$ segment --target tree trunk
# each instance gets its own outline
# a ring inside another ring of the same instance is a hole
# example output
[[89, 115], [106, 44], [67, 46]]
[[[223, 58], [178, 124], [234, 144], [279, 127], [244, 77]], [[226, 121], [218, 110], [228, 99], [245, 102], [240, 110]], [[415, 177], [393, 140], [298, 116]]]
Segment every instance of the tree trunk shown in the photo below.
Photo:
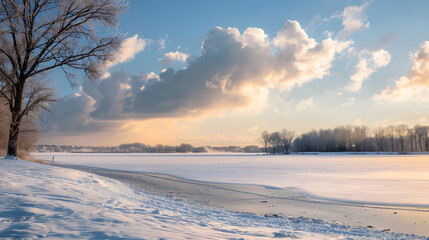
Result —
[[17, 158], [18, 154], [18, 150], [19, 126], [18, 126], [15, 124], [11, 123], [10, 125], [9, 138], [8, 145], [7, 154], [6, 158]]
[[421, 139], [422, 140], [420, 136], [419, 137], [418, 141], [419, 139], [418, 143], [419, 142], [420, 151], [423, 151], [422, 143]]
[[11, 109], [11, 119], [9, 133], [9, 137], [7, 153], [6, 158], [15, 159], [19, 158], [18, 157], [18, 142], [20, 126], [22, 118], [21, 112], [22, 104], [23, 91], [23, 87], [23, 83], [21, 88], [21, 85], [17, 86], [16, 91], [16, 95], [14, 99], [15, 107], [14, 105]]
[[429, 149], [429, 142], [427, 136], [425, 139], [425, 147], [426, 153]]

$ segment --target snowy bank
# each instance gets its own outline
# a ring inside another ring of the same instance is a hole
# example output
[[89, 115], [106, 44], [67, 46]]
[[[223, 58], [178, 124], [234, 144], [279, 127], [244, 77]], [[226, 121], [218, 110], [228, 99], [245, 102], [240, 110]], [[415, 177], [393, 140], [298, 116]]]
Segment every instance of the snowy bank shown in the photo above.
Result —
[[357, 239], [380, 238], [389, 239], [402, 238], [414, 239], [418, 236], [382, 232], [365, 228], [351, 228], [346, 226], [309, 219], [266, 218], [247, 214], [234, 213], [223, 210], [204, 207], [151, 194], [134, 189], [127, 185], [118, 181], [79, 171], [17, 160], [0, 159], [0, 238], [92, 239], [207, 239], [266, 239], [277, 237], [316, 239], [348, 238]]

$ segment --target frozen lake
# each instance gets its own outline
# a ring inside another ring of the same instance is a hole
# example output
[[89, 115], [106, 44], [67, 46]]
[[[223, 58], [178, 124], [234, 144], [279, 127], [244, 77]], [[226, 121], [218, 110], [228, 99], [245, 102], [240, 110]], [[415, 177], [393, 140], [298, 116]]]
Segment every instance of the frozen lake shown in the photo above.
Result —
[[55, 163], [83, 165], [110, 169], [160, 173], [190, 179], [213, 182], [254, 184], [285, 188], [298, 188], [313, 196], [339, 200], [396, 205], [422, 205], [429, 206], [429, 155], [279, 155], [273, 156], [249, 154], [126, 154], [72, 153], [34, 153], [38, 159], [50, 160], [55, 155]]

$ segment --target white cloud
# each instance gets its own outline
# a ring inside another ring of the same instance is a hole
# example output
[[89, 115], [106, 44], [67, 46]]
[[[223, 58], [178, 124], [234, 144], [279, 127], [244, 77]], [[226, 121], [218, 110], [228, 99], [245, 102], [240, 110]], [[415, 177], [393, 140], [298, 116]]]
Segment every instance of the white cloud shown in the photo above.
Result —
[[112, 61], [109, 61], [104, 64], [104, 66], [99, 66], [103, 69], [101, 69], [104, 73], [102, 78], [106, 78], [110, 76], [110, 74], [108, 71], [111, 67], [117, 64], [129, 61], [129, 60], [133, 59], [136, 54], [144, 50], [144, 49], [148, 42], [148, 40], [139, 38], [139, 37], [136, 33], [134, 36], [126, 39], [122, 42], [120, 47], [118, 51], [113, 55]]
[[169, 66], [173, 63], [176, 62], [180, 62], [184, 63], [188, 59], [189, 55], [178, 51], [174, 52], [171, 52], [165, 53], [163, 57], [161, 58], [159, 58], [159, 60], [161, 64], [164, 68]]
[[165, 49], [166, 40], [168, 39], [168, 35], [164, 36], [166, 37], [161, 37], [158, 41], [158, 42], [160, 46], [159, 48], [160, 50]]
[[417, 51], [412, 57], [413, 65], [406, 76], [403, 76], [396, 81], [394, 86], [389, 86], [385, 89], [379, 94], [375, 94], [373, 97], [374, 100], [379, 101], [397, 102], [414, 101], [425, 102], [429, 101], [429, 41], [425, 41]]
[[367, 21], [367, 17], [364, 13], [364, 11], [368, 5], [368, 3], [364, 3], [363, 5], [359, 6], [347, 6], [339, 16], [342, 20], [342, 25], [345, 27], [336, 35], [340, 38], [346, 37], [353, 33], [360, 31], [366, 28], [369, 28], [369, 21]]
[[390, 54], [385, 50], [384, 49], [380, 49], [372, 52], [372, 57], [371, 61], [373, 62], [375, 68], [378, 68], [386, 66], [389, 62], [390, 62], [391, 58]]
[[120, 50], [115, 54], [114, 60], [112, 64], [122, 63], [130, 60], [134, 58], [134, 57], [138, 52], [143, 51], [147, 43], [147, 40], [139, 38], [139, 37], [136, 33], [134, 36], [126, 39], [122, 42]]
[[328, 74], [336, 54], [342, 51], [350, 45], [351, 41], [339, 41], [328, 38], [319, 43], [308, 36], [297, 21], [287, 21], [274, 39], [270, 39], [261, 28], [248, 28], [242, 34], [237, 28], [229, 28], [225, 29], [217, 27], [208, 33], [202, 45], [202, 55], [189, 62], [187, 68], [176, 71], [170, 68], [160, 74], [160, 82], [149, 89], [139, 92], [133, 99], [134, 111], [143, 115], [151, 116], [154, 114], [170, 116], [187, 115], [198, 115], [214, 111], [223, 111], [231, 109], [248, 109], [257, 112], [265, 106], [270, 88], [277, 87], [288, 89], [317, 78], [321, 79]]
[[352, 83], [345, 89], [352, 92], [356, 92], [360, 90], [362, 85], [362, 82], [371, 76], [379, 68], [386, 66], [390, 62], [391, 56], [385, 49], [380, 49], [375, 51], [371, 52], [364, 50], [360, 52], [359, 59], [359, 63], [355, 66], [354, 73], [351, 77]]
[[344, 103], [340, 106], [347, 107], [345, 106], [350, 106], [354, 104], [355, 98], [354, 97], [350, 97], [347, 102]]
[[358, 53], [355, 47], [350, 47], [347, 51], [348, 56], [353, 57], [357, 56], [358, 54]]
[[297, 104], [296, 109], [297, 110], [301, 110], [313, 107], [313, 96], [312, 96], [307, 99], [302, 100]]
[[335, 34], [333, 32], [329, 31], [324, 31], [323, 34], [328, 37], [331, 37]]
[[[84, 81], [83, 92], [95, 101], [89, 117], [100, 121], [112, 119], [123, 119], [176, 118], [188, 116], [196, 117], [205, 115], [209, 113], [222, 113], [228, 111], [242, 111], [255, 113], [263, 109], [266, 105], [270, 89], [274, 88], [287, 89], [299, 86], [314, 79], [322, 79], [329, 74], [332, 62], [338, 54], [347, 48], [352, 42], [333, 39], [329, 37], [320, 42], [310, 37], [306, 33], [296, 21], [287, 21], [274, 38], [269, 38], [261, 28], [249, 28], [242, 32], [235, 28], [224, 28], [217, 27], [208, 33], [202, 45], [202, 51], [200, 56], [186, 62], [186, 68], [175, 70], [171, 68], [167, 68], [155, 76], [144, 75], [130, 76], [122, 72], [112, 73], [111, 77], [91, 85]], [[185, 61], [188, 55], [178, 52], [172, 52], [165, 55], [165, 59]], [[297, 109], [311, 107], [313, 99], [312, 97], [302, 102]]]
[[276, 64], [278, 64], [274, 77], [280, 80], [280, 87], [289, 89], [295, 86], [298, 86], [313, 79], [320, 79], [329, 74], [329, 70], [331, 67], [331, 63], [335, 58], [335, 54], [341, 52], [349, 46], [353, 42], [349, 41], [340, 41], [329, 38], [325, 39], [321, 43], [317, 43], [314, 38], [309, 38], [297, 21], [288, 21], [277, 34], [272, 43], [279, 49], [279, 54], [274, 58]]

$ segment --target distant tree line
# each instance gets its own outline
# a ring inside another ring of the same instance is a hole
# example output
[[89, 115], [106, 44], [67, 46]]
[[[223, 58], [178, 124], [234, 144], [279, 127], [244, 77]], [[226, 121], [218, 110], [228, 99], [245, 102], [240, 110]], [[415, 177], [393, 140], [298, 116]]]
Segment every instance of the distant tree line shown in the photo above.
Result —
[[403, 124], [379, 127], [372, 130], [366, 126], [341, 126], [331, 129], [312, 130], [295, 137], [294, 132], [285, 129], [279, 132], [270, 133], [266, 131], [262, 132], [260, 136], [260, 140], [267, 154], [277, 154], [282, 153], [287, 154], [291, 150], [297, 152], [372, 152], [376, 151], [381, 152], [427, 152], [429, 149], [429, 126], [415, 125], [413, 128]]
[[184, 143], [177, 146], [172, 146], [159, 144], [153, 145], [148, 145], [141, 143], [133, 143], [129, 144], [122, 144], [118, 146], [83, 146], [61, 145], [38, 145], [38, 152], [62, 152], [81, 153], [85, 152], [100, 153], [192, 153], [201, 153], [214, 151], [215, 152], [240, 152], [257, 153], [262, 151], [258, 146], [251, 145], [244, 147], [235, 146], [219, 147], [212, 147], [208, 146], [204, 147], [195, 147], [190, 144]]
[[[161, 145], [163, 144], [149, 145], [141, 143], [122, 144], [118, 146], [103, 146], [99, 147], [89, 146], [55, 145], [38, 145], [38, 152], [83, 152], [106, 153], [186, 153], [195, 152], [193, 153], [211, 152], [236, 152], [278, 154], [287, 154], [291, 152], [425, 152], [429, 151], [429, 126], [417, 125], [410, 127], [404, 124], [399, 124], [371, 129], [367, 126], [341, 126], [329, 129], [312, 130], [297, 136], [294, 131], [285, 129], [270, 133], [267, 131], [262, 132], [259, 138], [262, 146], [250, 145], [244, 147], [236, 146], [214, 147], [195, 147], [190, 144], [184, 143], [177, 146]], [[5, 141], [0, 139], [0, 146], [6, 144]]]

